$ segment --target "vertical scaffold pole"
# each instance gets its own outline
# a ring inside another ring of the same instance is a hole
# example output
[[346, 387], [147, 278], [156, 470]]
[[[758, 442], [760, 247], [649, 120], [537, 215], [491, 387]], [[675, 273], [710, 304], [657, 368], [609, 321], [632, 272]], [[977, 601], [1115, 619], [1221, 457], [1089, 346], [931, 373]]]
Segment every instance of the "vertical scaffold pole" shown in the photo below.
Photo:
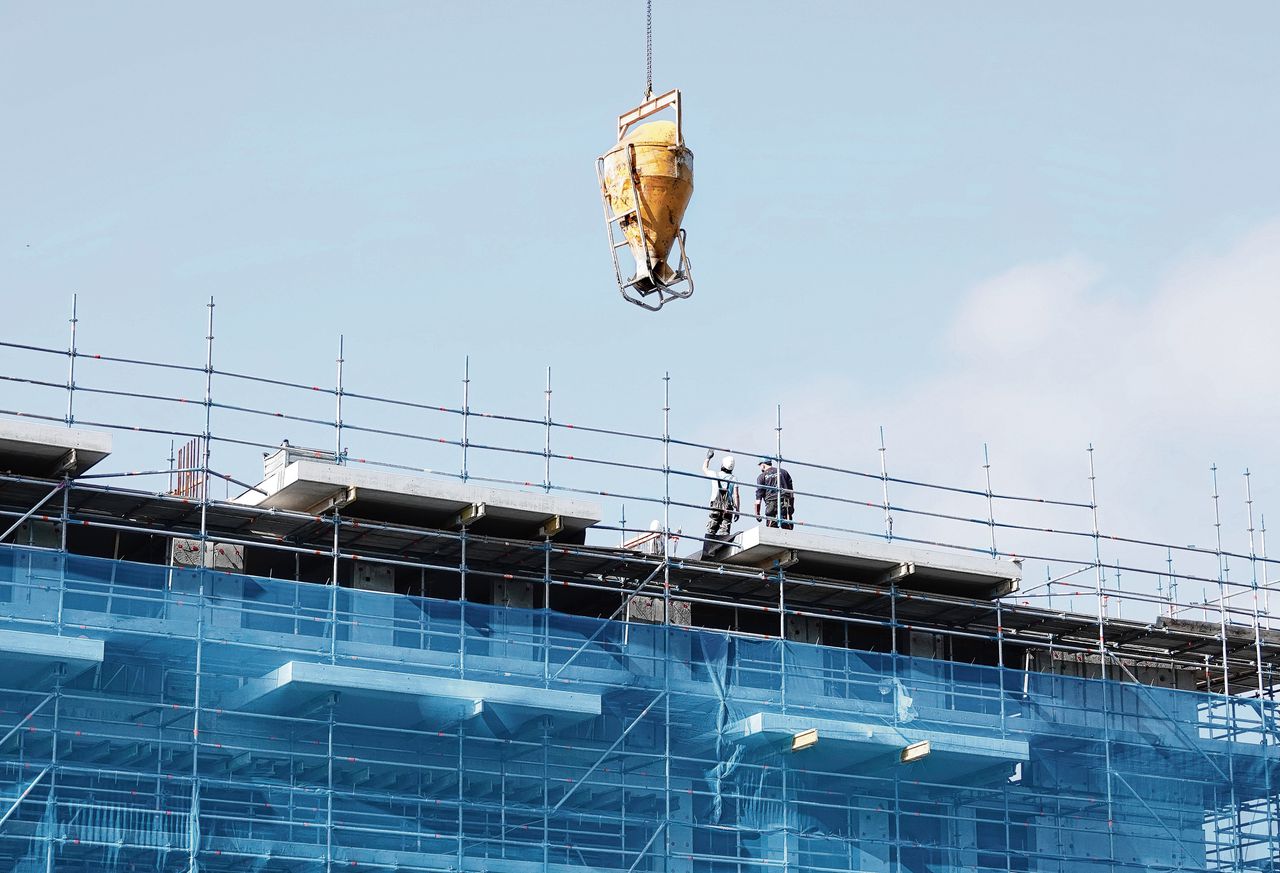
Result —
[[59, 664], [54, 673], [52, 737], [53, 741], [50, 755], [49, 776], [49, 789], [46, 799], [46, 818], [50, 827], [46, 843], [45, 862], [46, 873], [54, 873], [53, 861], [57, 815], [57, 800], [59, 765], [59, 746], [62, 745], [60, 734], [60, 705], [63, 681], [65, 677], [65, 668]]
[[330, 692], [327, 702], [327, 756], [325, 839], [325, 873], [332, 873], [333, 856], [334, 802], [335, 775], [334, 770], [334, 734], [336, 714], [337, 694]]
[[[785, 714], [788, 708], [786, 608], [785, 591], [785, 570], [781, 561], [777, 561], [779, 627], [780, 699], [781, 711]], [[778, 489], [775, 493], [776, 506], [775, 513], [775, 524], [781, 526], [782, 486], [782, 453], [781, 438], [782, 434], [781, 413], [781, 404], [776, 408], [775, 449], [778, 458], [777, 469], [775, 475], [775, 485]], [[784, 804], [785, 802], [785, 783], [786, 771], [784, 766], [783, 772], [784, 784]], [[784, 850], [786, 836], [784, 828]]]
[[[1242, 833], [1243, 825], [1240, 808], [1237, 804], [1234, 774], [1234, 757], [1231, 750], [1237, 736], [1235, 701], [1231, 698], [1228, 656], [1226, 589], [1228, 578], [1227, 561], [1222, 548], [1219, 490], [1216, 463], [1212, 463], [1210, 468], [1213, 489], [1212, 496], [1214, 511], [1215, 543], [1215, 553], [1218, 563], [1218, 589], [1220, 637], [1221, 643], [1223, 708], [1225, 715], [1225, 736], [1229, 743], [1227, 752], [1230, 804], [1235, 825], [1233, 853], [1236, 865], [1233, 869], [1242, 869], [1243, 857]], [[1212, 693], [1212, 685], [1210, 681], [1208, 690]]]
[[[897, 604], [898, 595], [897, 574], [891, 576], [889, 592], [890, 660], [892, 667], [894, 724], [898, 721], [900, 708], [897, 704], [900, 681]], [[886, 540], [891, 541], [893, 537], [892, 520], [889, 497], [884, 426], [879, 427], [880, 444], [879, 452]], [[895, 768], [895, 826], [898, 827], [898, 819], [901, 813], [898, 806], [899, 790], [897, 772]], [[895, 839], [900, 839], [900, 831]]]
[[783, 502], [784, 492], [782, 486], [783, 481], [782, 476], [783, 465], [782, 448], [782, 430], [781, 403], [776, 405], [775, 446], [775, 451], [777, 459], [777, 471], [775, 484], [777, 489], [774, 495], [775, 501], [775, 524], [781, 529], [783, 513]]
[[[78, 315], [77, 295], [73, 293], [70, 320], [70, 340], [68, 350], [67, 405], [66, 418], [67, 427], [72, 427], [75, 421], [74, 411], [75, 371], [77, 353], [77, 337]], [[65, 470], [63, 476], [61, 515], [59, 526], [60, 550], [65, 554], [67, 547], [67, 535], [71, 478], [72, 470]], [[59, 561], [59, 568], [60, 577], [57, 634], [62, 635], [62, 616], [66, 590], [66, 581], [67, 561]]]
[[[1261, 630], [1262, 618], [1257, 566], [1258, 558], [1255, 546], [1255, 530], [1253, 518], [1253, 503], [1251, 491], [1251, 473], [1246, 467], [1244, 474], [1246, 515], [1250, 560], [1252, 604], [1254, 631], [1256, 677], [1260, 704], [1260, 712], [1263, 712], [1261, 703], [1264, 694], [1263, 665], [1261, 642]], [[1267, 735], [1264, 730], [1264, 742]]]
[[[542, 797], [542, 871], [550, 871], [550, 863], [549, 852], [550, 848], [549, 831], [550, 814], [552, 807], [550, 800], [549, 756], [550, 736], [549, 720], [543, 718], [541, 735]], [[458, 863], [457, 870], [463, 870], [462, 832], [460, 826], [459, 839]]]
[[[998, 684], [1000, 728], [1002, 738], [1008, 735], [1008, 721], [1006, 683], [1007, 675], [1004, 639], [1002, 599], [995, 600]], [[990, 554], [994, 558], [998, 555], [989, 451], [989, 445], [983, 442], [983, 464], [990, 544]], [[1009, 780], [1000, 783], [1004, 809], [1004, 845], [1007, 871], [1012, 871], [1012, 830], [1009, 795], [1011, 786]], [[1052, 585], [1048, 588], [1051, 605]]]
[[669, 546], [671, 490], [670, 483], [671, 468], [670, 463], [670, 371], [664, 373], [663, 414], [663, 466], [664, 484], [662, 557], [664, 626], [663, 645], [664, 750], [664, 819], [661, 825], [663, 832], [663, 870], [669, 870], [672, 846], [671, 833], [672, 807], [671, 790], [671, 635], [670, 550]]
[[1263, 613], [1266, 618], [1268, 628], [1272, 626], [1269, 604], [1270, 585], [1269, 580], [1269, 562], [1267, 556], [1266, 536], [1265, 513], [1261, 513], [1260, 518], [1260, 548], [1262, 568]]
[[1269, 724], [1261, 640], [1262, 634], [1257, 559], [1250, 471], [1246, 468], [1244, 472], [1245, 499], [1250, 560], [1255, 655], [1256, 681], [1258, 697], [1258, 713], [1263, 760], [1264, 786], [1266, 800], [1266, 826], [1268, 857], [1276, 858], [1275, 803], [1273, 799], [1270, 758], [1271, 739], [1274, 735], [1273, 724]]
[[1121, 569], [1118, 560], [1114, 568], [1114, 586], [1112, 590], [1115, 594], [1117, 601], [1116, 609], [1117, 615], [1117, 619], [1123, 619], [1123, 615], [1124, 599], [1122, 593]]
[[461, 445], [462, 453], [460, 477], [463, 482], [467, 482], [468, 474], [469, 424], [469, 388], [470, 384], [469, 369], [469, 355], [464, 358], [463, 397], [461, 414], [462, 428], [462, 436]]
[[[332, 516], [332, 553], [330, 603], [330, 661], [336, 664], [336, 644], [338, 633], [338, 610], [339, 594], [340, 550], [343, 500], [334, 501]], [[336, 362], [335, 401], [335, 464], [342, 465], [345, 461], [342, 443], [342, 417], [343, 411], [345, 348], [344, 336], [340, 334], [338, 354]]]
[[552, 426], [551, 411], [552, 388], [551, 383], [551, 367], [548, 366], [546, 372], [546, 380], [544, 414], [544, 480], [543, 484], [544, 492], [550, 493], [551, 488], [551, 430]]
[[1098, 625], [1098, 647], [1100, 674], [1103, 685], [1101, 689], [1105, 778], [1106, 818], [1110, 861], [1116, 861], [1113, 801], [1113, 781], [1109, 710], [1110, 688], [1108, 684], [1108, 655], [1105, 639], [1105, 568], [1101, 559], [1100, 543], [1101, 539], [1098, 517], [1094, 447], [1091, 442], [1088, 447], [1090, 509], [1092, 520], [1092, 537], [1094, 545], [1097, 619]]
[[788, 776], [791, 762], [788, 757], [783, 757], [780, 768], [780, 792], [782, 812], [782, 838], [783, 836], [781, 867], [782, 873], [788, 873], [791, 869], [790, 846], [790, 838], [792, 833], [793, 813], [793, 803], [788, 795], [790, 789]]
[[345, 464], [345, 453], [342, 445], [344, 385], [343, 381], [344, 357], [344, 336], [340, 334], [337, 362], [337, 378], [335, 396], [336, 400], [335, 409], [335, 462], [339, 465]]
[[74, 401], [76, 360], [78, 353], [77, 347], [78, 303], [77, 294], [73, 293], [72, 299], [71, 316], [69, 320], [70, 330], [70, 343], [68, 349], [67, 407], [66, 414], [66, 423], [68, 427], [73, 426], [75, 420], [74, 415]]
[[[67, 393], [67, 404], [65, 416], [65, 423], [69, 428], [74, 422], [75, 367], [77, 354], [77, 295], [73, 292], [69, 330]], [[58, 525], [61, 551], [66, 553], [71, 471], [67, 470], [63, 474], [63, 483], [60, 520]], [[60, 573], [58, 619], [57, 633], [61, 636], [62, 630], [61, 618], [66, 586], [66, 561], [59, 561]]]
[[[467, 561], [468, 525], [463, 524], [459, 532], [459, 674], [464, 679], [466, 675], [467, 623], [467, 578], [468, 572]], [[469, 398], [470, 390], [469, 355], [464, 358], [462, 426], [462, 467], [461, 476], [463, 483], [469, 479], [468, 459], [469, 439]]]
[[669, 573], [666, 564], [669, 553], [671, 496], [670, 491], [670, 431], [669, 427], [670, 407], [670, 377], [669, 372], [663, 376], [664, 388], [663, 421], [663, 468], [664, 486], [663, 509], [662, 553], [664, 561], [664, 590], [669, 586]]
[[199, 733], [201, 721], [203, 658], [203, 628], [206, 605], [205, 596], [210, 553], [208, 541], [208, 512], [211, 447], [211, 426], [214, 322], [215, 300], [209, 297], [206, 345], [204, 406], [205, 416], [203, 436], [200, 531], [201, 564], [198, 573], [196, 624], [195, 672], [193, 693], [191, 746], [192, 750], [190, 807], [188, 817], [189, 873], [199, 873], [198, 859], [200, 838], [200, 825]]
[[879, 430], [880, 440], [879, 454], [882, 484], [882, 495], [886, 540], [891, 541], [893, 537], [893, 525], [889, 497], [889, 486], [887, 473], [886, 450], [884, 427], [880, 426]]
[[1218, 565], [1217, 579], [1219, 598], [1219, 616], [1222, 662], [1222, 692], [1224, 696], [1230, 695], [1228, 656], [1226, 590], [1226, 561], [1222, 546], [1219, 491], [1216, 462], [1210, 466], [1213, 488], [1212, 497], [1214, 512], [1215, 544], [1215, 553]]
[[211, 443], [211, 414], [212, 404], [211, 393], [213, 369], [212, 365], [214, 313], [215, 303], [213, 296], [207, 305], [208, 313], [206, 344], [205, 381], [204, 403], [205, 415], [203, 438], [202, 467], [202, 481], [200, 485], [201, 510], [200, 519], [200, 536], [202, 552], [201, 567], [207, 569], [209, 557], [207, 543], [208, 535], [207, 522]]
[[[552, 586], [551, 576], [552, 532], [549, 526], [544, 531], [544, 595], [542, 617], [544, 636], [544, 680], [548, 680], [550, 676], [551, 641], [550, 637], [551, 611], [550, 597]], [[549, 493], [552, 485], [551, 478], [552, 383], [552, 371], [549, 365], [546, 371], [546, 380], [544, 414], [544, 492]]]
[[985, 476], [986, 496], [988, 515], [988, 524], [990, 535], [990, 554], [994, 557], [998, 555], [996, 540], [996, 527], [994, 519], [994, 504], [991, 483], [990, 465], [988, 444], [984, 442], [983, 447], [984, 463], [983, 468]]

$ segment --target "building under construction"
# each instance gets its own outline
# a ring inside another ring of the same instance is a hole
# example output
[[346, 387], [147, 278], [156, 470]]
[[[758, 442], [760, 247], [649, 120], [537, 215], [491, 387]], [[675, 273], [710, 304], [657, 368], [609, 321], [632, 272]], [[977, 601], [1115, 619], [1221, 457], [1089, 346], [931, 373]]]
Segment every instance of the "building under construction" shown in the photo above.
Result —
[[[1277, 869], [1280, 770], [1273, 694], [1280, 636], [1271, 626], [1267, 558], [1253, 549], [1198, 548], [1137, 541], [1100, 527], [1092, 493], [1063, 500], [923, 481], [785, 457], [779, 440], [739, 454], [775, 456], [801, 484], [795, 530], [743, 523], [718, 550], [685, 533], [704, 515], [706, 484], [686, 461], [707, 447], [669, 432], [661, 382], [653, 392], [654, 432], [634, 433], [556, 419], [549, 386], [541, 418], [472, 410], [465, 377], [457, 399], [401, 400], [344, 386], [341, 361], [329, 387], [239, 372], [214, 352], [211, 305], [206, 347], [181, 364], [77, 349], [74, 331], [66, 349], [3, 342], [0, 436], [0, 869], [18, 871], [491, 871], [706, 871], [1263, 871]], [[1175, 592], [1205, 589], [1213, 596], [1186, 603]]]

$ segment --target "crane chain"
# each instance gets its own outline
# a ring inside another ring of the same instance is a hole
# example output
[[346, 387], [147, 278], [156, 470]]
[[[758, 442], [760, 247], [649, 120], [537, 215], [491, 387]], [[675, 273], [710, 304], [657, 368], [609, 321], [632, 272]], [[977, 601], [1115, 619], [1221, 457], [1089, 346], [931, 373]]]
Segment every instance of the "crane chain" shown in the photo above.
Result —
[[646, 84], [645, 99], [647, 100], [651, 97], [653, 92], [652, 83], [653, 79], [652, 74], [652, 0], [646, 0]]

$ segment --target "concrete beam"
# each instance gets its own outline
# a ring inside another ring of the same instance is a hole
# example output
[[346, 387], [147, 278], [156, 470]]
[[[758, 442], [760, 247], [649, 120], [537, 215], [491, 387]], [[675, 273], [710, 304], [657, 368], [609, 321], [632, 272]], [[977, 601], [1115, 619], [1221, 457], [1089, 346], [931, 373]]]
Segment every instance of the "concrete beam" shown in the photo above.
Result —
[[472, 484], [298, 459], [273, 474], [257, 487], [236, 497], [235, 502], [245, 505], [308, 512], [345, 490], [351, 498], [343, 514], [356, 517], [424, 525], [433, 523], [443, 528], [478, 505], [484, 508], [483, 516], [470, 519], [467, 524], [481, 524], [485, 530], [501, 529], [523, 538], [536, 539], [549, 524], [565, 533], [579, 533], [602, 520], [602, 507], [591, 502], [548, 494], [492, 488]]
[[110, 433], [4, 418], [0, 422], [0, 469], [33, 476], [58, 477], [66, 473], [75, 476], [82, 474], [108, 456], [112, 450], [112, 439]]

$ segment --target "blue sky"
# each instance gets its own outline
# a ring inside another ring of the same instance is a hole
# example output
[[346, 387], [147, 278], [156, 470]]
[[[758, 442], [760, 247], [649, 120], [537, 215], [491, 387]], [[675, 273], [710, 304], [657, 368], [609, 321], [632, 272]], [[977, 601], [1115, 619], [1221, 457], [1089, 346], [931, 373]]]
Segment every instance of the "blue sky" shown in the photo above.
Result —
[[[201, 363], [205, 300], [217, 297], [217, 354], [226, 367], [308, 382], [331, 379], [338, 334], [346, 334], [348, 385], [356, 390], [456, 404], [464, 355], [470, 355], [476, 404], [540, 418], [547, 365], [552, 367], [556, 418], [658, 430], [663, 371], [672, 371], [673, 429], [695, 441], [770, 448], [776, 403], [783, 404], [785, 444], [819, 461], [875, 470], [882, 424], [896, 473], [976, 485], [985, 441], [998, 487], [1087, 498], [1084, 446], [1097, 443], [1104, 517], [1125, 530], [1203, 544], [1213, 537], [1207, 465], [1215, 459], [1230, 477], [1232, 537], [1243, 536], [1239, 473], [1250, 465], [1259, 502], [1279, 502], [1271, 438], [1280, 416], [1274, 393], [1280, 203], [1280, 67], [1274, 58], [1280, 8], [1271, 3], [881, 4], [673, 3], [655, 2], [655, 87], [682, 87], [697, 182], [686, 222], [698, 293], [654, 316], [622, 303], [612, 282], [592, 162], [613, 140], [613, 116], [637, 102], [643, 91], [642, 3], [88, 4], [6, 3], [0, 10], [0, 159], [0, 290], [7, 308], [4, 338], [63, 344], [70, 294], [79, 292], [83, 347]], [[248, 477], [249, 455], [230, 459]]]

